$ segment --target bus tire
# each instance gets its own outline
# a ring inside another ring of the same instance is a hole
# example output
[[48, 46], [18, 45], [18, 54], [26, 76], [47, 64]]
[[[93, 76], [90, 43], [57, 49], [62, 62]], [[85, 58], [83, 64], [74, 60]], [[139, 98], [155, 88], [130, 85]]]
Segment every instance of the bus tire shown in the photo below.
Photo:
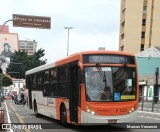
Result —
[[65, 125], [67, 122], [67, 116], [66, 109], [64, 105], [62, 105], [60, 109], [60, 119], [61, 123]]
[[35, 100], [34, 103], [34, 113], [37, 118], [39, 116], [38, 111], [37, 104]]

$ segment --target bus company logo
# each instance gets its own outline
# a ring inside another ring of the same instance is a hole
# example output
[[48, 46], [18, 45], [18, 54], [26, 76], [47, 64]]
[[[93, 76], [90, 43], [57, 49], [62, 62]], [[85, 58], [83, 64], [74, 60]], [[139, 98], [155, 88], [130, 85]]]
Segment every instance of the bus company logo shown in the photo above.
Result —
[[108, 109], [98, 109], [97, 112], [110, 112], [110, 110]]
[[47, 104], [50, 105], [48, 104], [54, 105], [54, 100], [50, 98], [48, 99], [47, 100]]
[[2, 130], [8, 130], [12, 128], [11, 124], [2, 124]]

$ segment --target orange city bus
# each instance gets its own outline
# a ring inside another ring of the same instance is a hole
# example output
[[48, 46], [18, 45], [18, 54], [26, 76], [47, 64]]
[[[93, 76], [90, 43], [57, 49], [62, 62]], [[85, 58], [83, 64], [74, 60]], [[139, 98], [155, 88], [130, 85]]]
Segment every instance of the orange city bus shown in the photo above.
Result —
[[74, 54], [50, 64], [46, 64], [30, 70], [26, 72], [26, 86], [28, 90], [29, 98], [29, 106], [34, 112], [37, 117], [40, 114], [59, 120], [63, 123], [81, 124], [94, 123], [117, 123], [130, 122], [135, 120], [137, 114], [138, 104], [138, 74], [137, 69], [136, 60], [134, 55], [120, 52], [116, 51], [106, 51], [100, 50], [98, 51], [89, 51], [81, 52]]

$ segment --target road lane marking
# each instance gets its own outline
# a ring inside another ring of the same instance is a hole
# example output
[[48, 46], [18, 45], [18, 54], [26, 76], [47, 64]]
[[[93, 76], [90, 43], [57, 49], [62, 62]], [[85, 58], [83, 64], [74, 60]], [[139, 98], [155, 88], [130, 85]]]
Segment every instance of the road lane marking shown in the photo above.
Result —
[[157, 120], [160, 120], [159, 118], [147, 117], [143, 116], [139, 116], [139, 117], [144, 118]]
[[[8, 108], [6, 104], [6, 102], [4, 102], [6, 109], [7, 116], [8, 120], [8, 123], [12, 123], [11, 122], [9, 114]], [[13, 132], [13, 129], [10, 129], [10, 132]]]
[[[18, 119], [21, 124], [24, 123], [25, 124], [24, 120], [23, 120], [19, 114], [17, 113], [15, 109], [12, 105], [11, 103], [10, 105], [11, 107], [14, 112], [18, 118]], [[25, 132], [30, 132], [30, 130], [29, 129], [25, 129], [24, 128]]]
[[16, 111], [14, 107], [10, 104], [11, 107], [14, 112]]

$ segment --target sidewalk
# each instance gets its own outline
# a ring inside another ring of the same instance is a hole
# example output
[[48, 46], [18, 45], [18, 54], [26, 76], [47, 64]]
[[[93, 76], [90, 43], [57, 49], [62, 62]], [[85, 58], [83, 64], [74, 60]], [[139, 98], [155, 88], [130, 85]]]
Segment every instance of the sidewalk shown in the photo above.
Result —
[[[4, 109], [4, 124], [10, 123], [10, 118], [9, 120], [7, 114], [9, 114], [8, 111], [7, 107], [6, 109], [6, 104], [5, 99], [2, 103], [1, 101], [1, 105]], [[1, 130], [2, 128], [1, 129], [0, 127], [0, 132], [10, 132], [10, 130]]]

